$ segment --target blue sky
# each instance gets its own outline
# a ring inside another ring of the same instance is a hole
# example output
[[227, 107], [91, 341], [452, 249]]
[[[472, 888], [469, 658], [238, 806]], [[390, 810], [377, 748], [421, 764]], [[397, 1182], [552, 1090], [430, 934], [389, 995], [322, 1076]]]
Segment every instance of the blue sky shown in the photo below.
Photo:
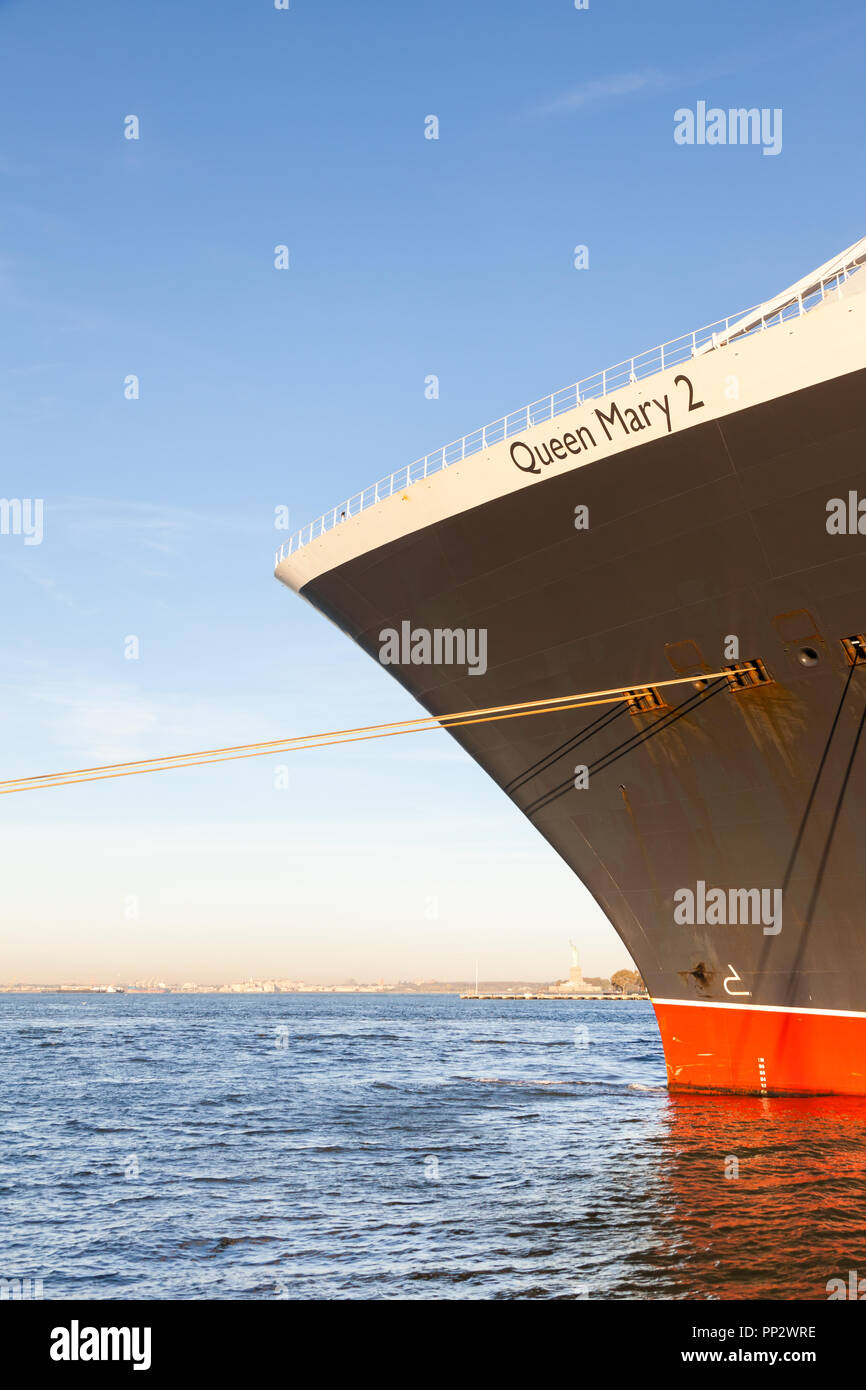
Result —
[[[0, 3], [3, 79], [0, 85], [0, 418], [3, 497], [45, 499], [44, 543], [0, 535], [3, 648], [0, 688], [5, 776], [408, 716], [418, 711], [406, 694], [315, 612], [272, 580], [275, 507], [286, 504], [297, 527], [366, 484], [492, 418], [619, 359], [767, 297], [863, 234], [862, 75], [866, 13], [848, 3], [655, 3], [555, 0], [438, 0], [438, 4], [292, 0], [289, 12], [262, 1], [70, 5]], [[625, 951], [576, 881], [521, 816], [443, 734], [293, 757], [288, 790], [276, 789], [274, 759], [3, 798], [0, 867], [5, 885], [0, 979], [77, 977], [219, 979], [272, 974], [318, 980], [471, 976], [544, 978], [566, 973], [569, 935], [580, 941], [588, 974], [626, 964]], [[674, 145], [674, 110], [697, 104], [783, 108], [783, 152]], [[291, 269], [274, 270], [274, 246], [289, 245]], [[574, 245], [589, 246], [589, 270], [573, 269]], [[140, 399], [123, 398], [128, 373], [140, 377]], [[124, 139], [124, 117], [138, 115], [140, 139]], [[439, 116], [440, 139], [423, 138], [427, 115]], [[126, 636], [140, 638], [139, 660], [124, 659]], [[429, 373], [440, 378], [439, 400], [423, 395]]]

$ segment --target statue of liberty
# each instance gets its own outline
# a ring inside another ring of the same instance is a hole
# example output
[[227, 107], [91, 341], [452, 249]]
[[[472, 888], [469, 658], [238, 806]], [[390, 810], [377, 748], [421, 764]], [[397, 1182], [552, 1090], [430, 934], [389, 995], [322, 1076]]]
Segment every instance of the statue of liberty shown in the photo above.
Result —
[[569, 973], [569, 978], [567, 987], [577, 994], [592, 994], [600, 992], [599, 986], [587, 983], [584, 979], [580, 965], [578, 948], [573, 941], [569, 939], [569, 944], [572, 954], [572, 963]]
[[582, 995], [599, 993], [601, 989], [596, 985], [589, 984], [584, 980], [579, 960], [579, 953], [576, 944], [569, 939], [572, 956], [572, 962], [567, 981], [559, 981], [551, 987], [553, 990], [568, 994]]

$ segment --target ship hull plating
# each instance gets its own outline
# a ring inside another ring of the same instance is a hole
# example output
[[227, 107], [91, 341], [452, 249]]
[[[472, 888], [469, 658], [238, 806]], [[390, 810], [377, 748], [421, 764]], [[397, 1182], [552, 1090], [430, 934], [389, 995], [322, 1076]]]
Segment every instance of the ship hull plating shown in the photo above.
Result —
[[[866, 631], [866, 536], [827, 531], [828, 499], [866, 496], [866, 433], [861, 416], [866, 372], [858, 370], [557, 474], [376, 547], [312, 578], [300, 591], [376, 658], [384, 628], [485, 629], [488, 662], [483, 676], [454, 665], [397, 665], [389, 670], [434, 714], [689, 676], [696, 681], [730, 661], [729, 638], [736, 638], [741, 660], [761, 660], [771, 680], [734, 692], [725, 682], [663, 690], [664, 707], [640, 714], [622, 706], [517, 719], [455, 729], [452, 735], [513, 799], [589, 889], [630, 951], [655, 1002], [671, 1086], [748, 1091], [859, 1092], [866, 1065], [866, 867], [862, 853], [866, 789], [866, 746], [851, 760], [866, 696], [866, 666], [852, 668], [842, 641]], [[682, 890], [696, 894], [780, 891], [780, 919], [676, 921]], [[574, 527], [578, 507], [587, 508], [588, 527]], [[586, 787], [573, 785], [579, 767], [589, 768]]]
[[765, 1010], [759, 1007], [654, 1001], [654, 1010], [664, 1044], [669, 1087], [673, 1090], [700, 1090], [768, 1094], [845, 1094], [866, 1095], [866, 1014], [826, 1011]]

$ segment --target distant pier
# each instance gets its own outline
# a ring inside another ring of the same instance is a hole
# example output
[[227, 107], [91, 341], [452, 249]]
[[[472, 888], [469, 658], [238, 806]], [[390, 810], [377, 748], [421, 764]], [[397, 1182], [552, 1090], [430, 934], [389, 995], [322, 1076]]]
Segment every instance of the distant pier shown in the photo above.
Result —
[[460, 999], [484, 1000], [649, 1000], [647, 993], [632, 993], [628, 994], [608, 992], [576, 993], [562, 991], [548, 992], [484, 992], [469, 991], [460, 993]]

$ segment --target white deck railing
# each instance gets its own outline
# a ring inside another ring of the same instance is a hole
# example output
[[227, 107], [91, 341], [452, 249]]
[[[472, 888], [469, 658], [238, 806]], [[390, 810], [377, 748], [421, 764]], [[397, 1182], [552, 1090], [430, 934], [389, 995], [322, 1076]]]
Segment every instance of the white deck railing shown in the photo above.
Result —
[[809, 311], [833, 293], [842, 294], [842, 284], [860, 268], [860, 261], [853, 261], [781, 304], [769, 300], [766, 315], [761, 304], [658, 346], [526, 405], [405, 466], [351, 497], [294, 533], [276, 552], [276, 564], [327, 531], [388, 497], [513, 435], [575, 408], [587, 400], [603, 398], [615, 391], [701, 354], [770, 328]]

